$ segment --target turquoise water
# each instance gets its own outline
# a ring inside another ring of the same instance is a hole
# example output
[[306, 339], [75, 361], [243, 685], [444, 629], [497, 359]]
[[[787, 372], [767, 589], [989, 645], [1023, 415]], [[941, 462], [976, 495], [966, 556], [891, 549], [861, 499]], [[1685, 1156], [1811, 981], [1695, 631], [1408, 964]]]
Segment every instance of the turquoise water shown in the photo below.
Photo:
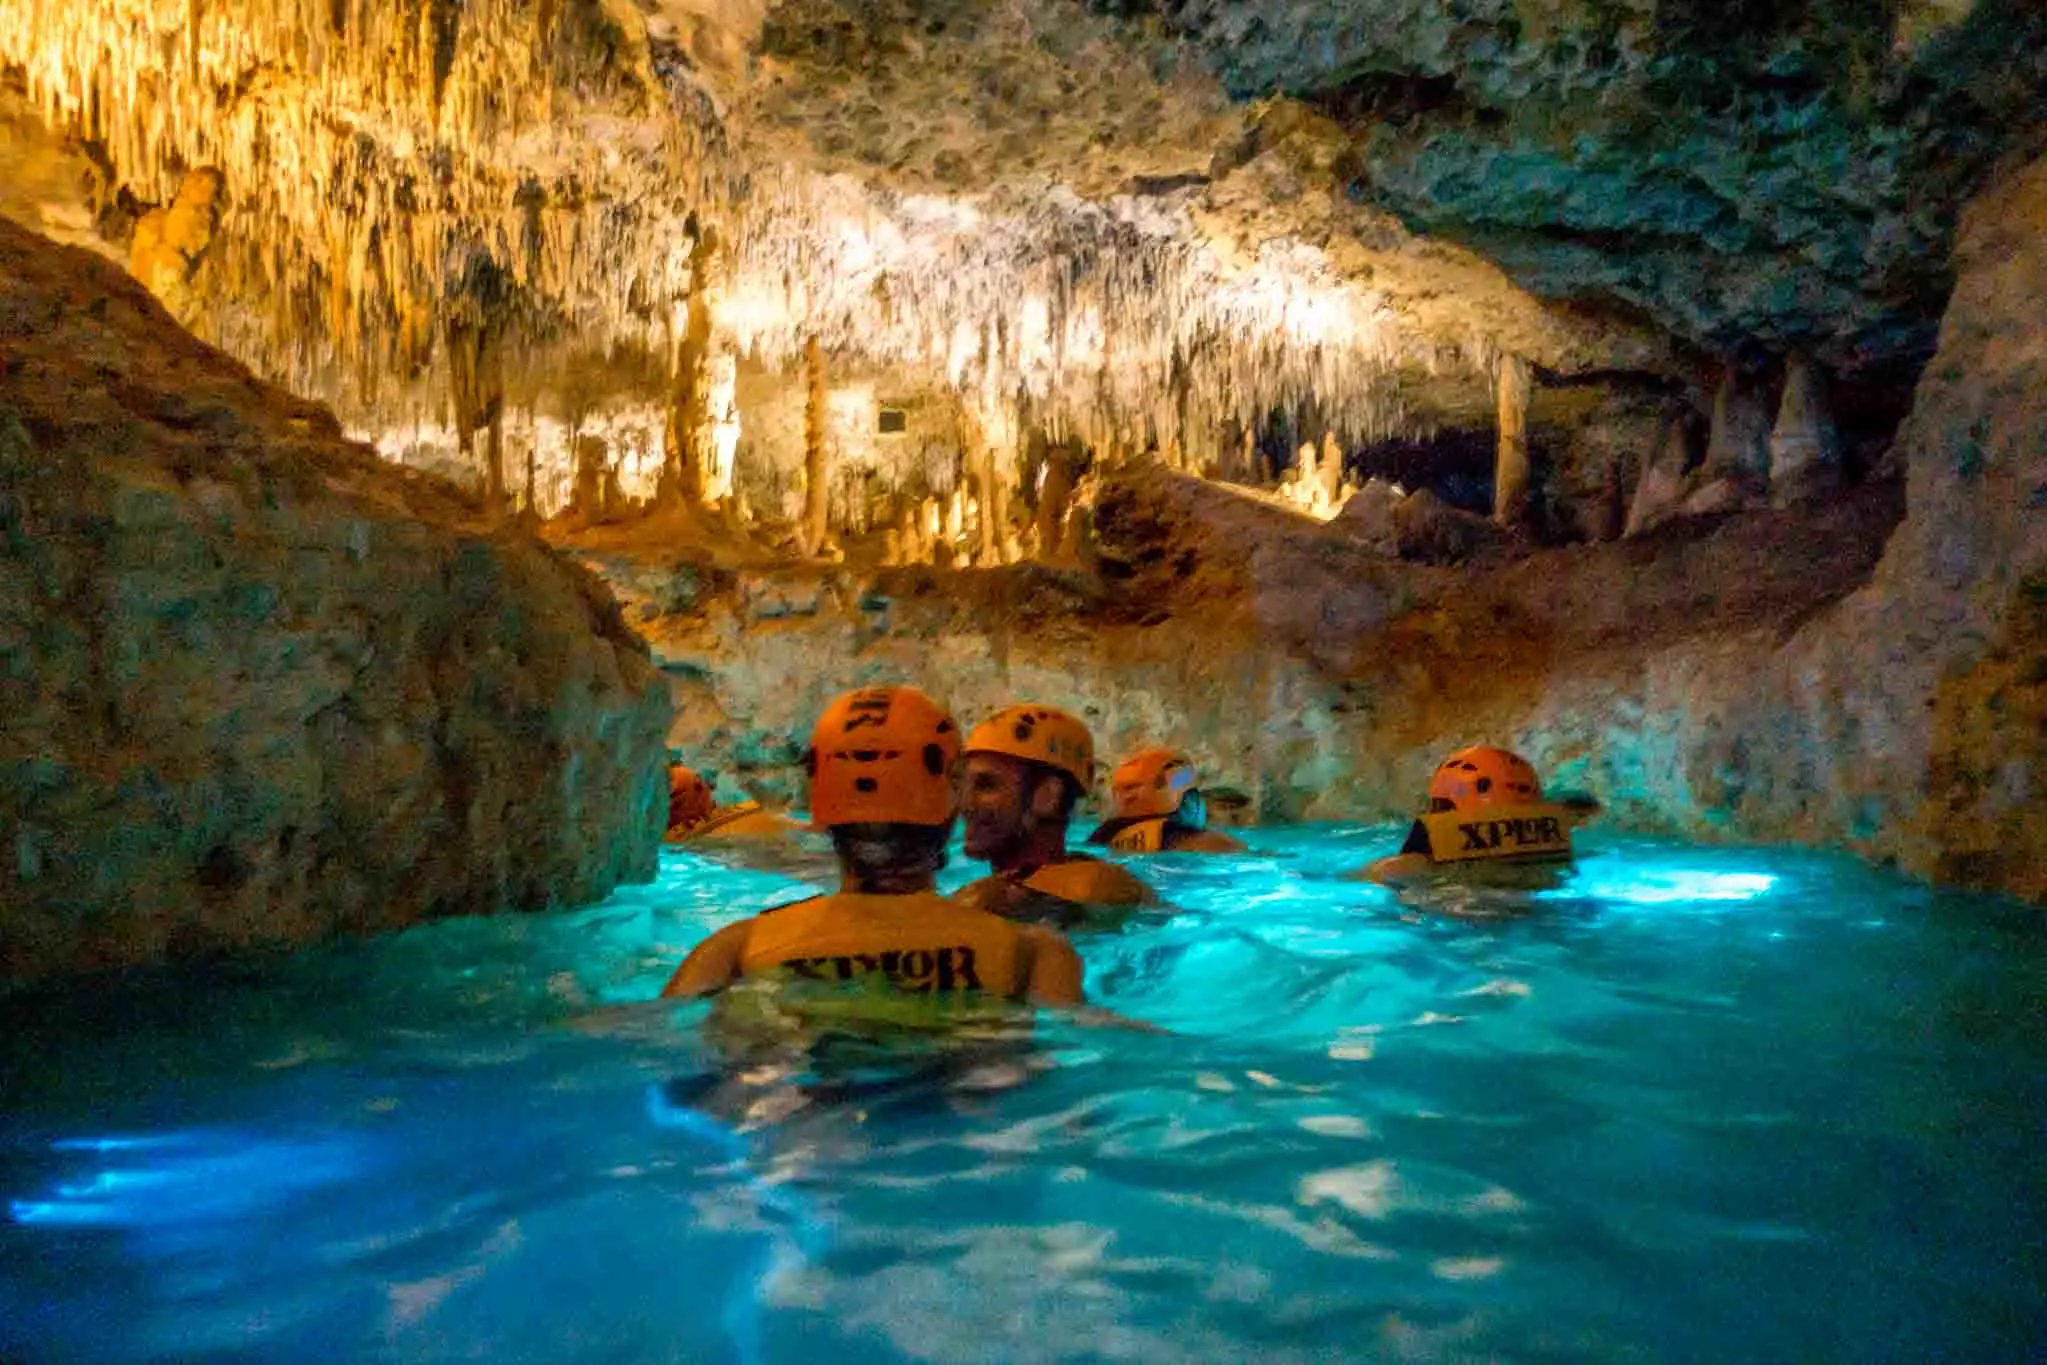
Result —
[[1261, 858], [1136, 861], [1186, 914], [1082, 944], [1100, 1002], [1174, 1031], [1165, 1037], [1042, 1021], [1035, 1036], [952, 1062], [831, 1078], [760, 1065], [726, 1076], [694, 1027], [705, 1007], [646, 1004], [687, 948], [717, 925], [795, 894], [787, 878], [668, 855], [659, 880], [577, 913], [451, 923], [230, 972], [133, 980], [121, 991], [11, 1007], [0, 1087], [0, 1357], [10, 1361], [1140, 1362], [1823, 1362], [2038, 1361], [2047, 1345], [2046, 951], [2031, 912], [1995, 900], [1931, 893], [1835, 856], [1594, 841], [1571, 884], [1533, 896], [1473, 895], [1422, 910], [1339, 876], [1397, 840], [1397, 829], [1252, 831]]

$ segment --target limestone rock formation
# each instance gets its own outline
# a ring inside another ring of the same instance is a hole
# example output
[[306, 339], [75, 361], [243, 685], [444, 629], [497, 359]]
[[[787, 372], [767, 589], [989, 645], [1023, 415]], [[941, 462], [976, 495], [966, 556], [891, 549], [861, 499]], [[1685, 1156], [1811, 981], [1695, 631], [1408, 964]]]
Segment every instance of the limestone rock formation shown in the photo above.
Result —
[[442, 915], [532, 908], [593, 898], [651, 869], [664, 796], [660, 742], [670, 706], [646, 652], [599, 583], [525, 535], [492, 525], [473, 501], [342, 440], [325, 410], [282, 395], [177, 328], [145, 291], [107, 264], [0, 221], [0, 908], [0, 985], [56, 973], [378, 930]]
[[1770, 439], [1769, 487], [1772, 504], [1781, 507], [1824, 497], [1838, 489], [1842, 477], [1840, 440], [1830, 410], [1824, 377], [1809, 358], [1795, 353], [1788, 362], [1782, 401]]
[[2047, 803], [2047, 443], [2047, 332], [2037, 304], [2047, 293], [2047, 157], [1998, 182], [1966, 210], [1956, 253], [1957, 285], [1942, 327], [1940, 343], [1901, 437], [1908, 464], [1910, 515], [1887, 556], [1878, 585], [1892, 601], [1893, 659], [1924, 647], [1930, 656], [1913, 661], [1908, 677], [1931, 668], [1934, 679], [1923, 796], [1888, 842], [1917, 869], [1950, 880], [2014, 890], [2035, 900], [2047, 899], [2047, 829], [2039, 818]]
[[[1700, 358], [1746, 339], [1905, 386], [1933, 336], [1955, 207], [1997, 157], [2031, 138], [2047, 79], [2047, 12], [2030, 0], [1730, 6], [1709, 0], [1587, 5], [1557, 0], [1203, 0], [973, 4], [957, 0], [691, 0], [418, 6], [394, 0], [72, 5], [0, 0], [0, 60], [46, 117], [94, 148], [105, 190], [164, 206], [190, 167], [219, 167], [229, 191], [193, 325], [268, 376], [326, 400], [396, 458], [464, 448], [471, 435], [426, 417], [468, 383], [465, 349], [487, 332], [502, 353], [486, 450], [522, 440], [543, 512], [566, 503], [592, 386], [608, 420], [675, 397], [675, 374], [643, 382], [633, 357], [672, 355], [716, 294], [708, 356], [740, 353], [793, 372], [816, 335], [841, 369], [900, 366], [931, 393], [999, 404], [1019, 446], [1026, 414], [1049, 435], [1177, 452], [1195, 469], [1221, 463], [1223, 440], [1278, 409], [1334, 432], [1345, 449], [1456, 423], [1489, 427], [1497, 358], [1521, 356], [1552, 381], [1621, 371], [1691, 384]], [[763, 508], [779, 489], [743, 488]]]
[[[647, 623], [678, 688], [676, 742], [769, 794], [796, 790], [793, 741], [833, 687], [879, 678], [925, 679], [965, 715], [1031, 695], [1088, 716], [1104, 752], [1161, 740], [1187, 744], [1216, 779], [1251, 793], [1266, 816], [1392, 817], [1408, 811], [1442, 752], [1480, 739], [1521, 748], [1557, 783], [1599, 793], [1614, 824], [1708, 839], [1845, 845], [1934, 877], [2047, 899], [2047, 837], [2039, 822], [2047, 760], [2047, 473], [2037, 433], [2047, 426], [2047, 335], [2029, 309], [2047, 290], [2047, 160], [2001, 181], [1970, 208], [1961, 231], [1956, 296], [1903, 438], [1909, 485], [1870, 484], [1792, 511], [1731, 507], [1716, 526], [1672, 524], [1651, 539], [1549, 551], [1477, 572], [1389, 562], [1382, 552], [1399, 531], [1385, 488], [1326, 525], [1194, 480], [1139, 469], [1105, 485], [1097, 505], [1093, 576], [1028, 570], [958, 585], [915, 571], [810, 588], [805, 611], [761, 615], [742, 597], [698, 598], [691, 613]], [[1668, 478], [1683, 490], [1684, 422], [1674, 420]]]
[[216, 233], [224, 178], [213, 168], [200, 168], [186, 174], [170, 204], [150, 211], [137, 222], [130, 250], [129, 269], [181, 321], [193, 312], [195, 302], [188, 287]]

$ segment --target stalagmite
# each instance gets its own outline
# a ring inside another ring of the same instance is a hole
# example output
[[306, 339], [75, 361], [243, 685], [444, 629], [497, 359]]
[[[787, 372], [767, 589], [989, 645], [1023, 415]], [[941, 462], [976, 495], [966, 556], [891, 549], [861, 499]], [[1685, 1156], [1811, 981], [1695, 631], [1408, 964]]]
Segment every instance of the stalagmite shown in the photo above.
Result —
[[504, 508], [506, 487], [502, 456], [503, 373], [496, 324], [486, 317], [451, 318], [444, 340], [450, 367], [449, 394], [457, 439], [466, 457], [475, 458], [477, 432], [485, 433], [483, 465], [485, 495], [494, 509]]
[[736, 454], [742, 432], [737, 400], [737, 358], [728, 353], [714, 356], [707, 370], [709, 381], [709, 420], [711, 424], [711, 464], [707, 473], [704, 493], [707, 501], [717, 503], [732, 497], [736, 479]]
[[1624, 524], [1623, 536], [1634, 537], [1667, 520], [1682, 503], [1692, 486], [1694, 476], [1692, 472], [1698, 437], [1698, 420], [1691, 408], [1674, 405], [1664, 419], [1655, 450], [1646, 461]]
[[570, 510], [586, 523], [593, 524], [605, 519], [605, 466], [606, 446], [602, 438], [594, 435], [583, 434], [570, 437], [576, 456], [574, 487]]
[[1839, 442], [1827, 395], [1825, 375], [1811, 358], [1799, 352], [1789, 357], [1783, 396], [1770, 441], [1770, 487], [1772, 504], [1781, 508], [1827, 496], [1839, 487], [1841, 474]]
[[1625, 496], [1622, 462], [1617, 456], [1610, 456], [1605, 463], [1602, 474], [1602, 482], [1593, 534], [1598, 541], [1609, 542], [1620, 538], [1625, 530], [1627, 508]]
[[1343, 500], [1341, 493], [1343, 481], [1344, 461], [1342, 451], [1333, 432], [1324, 431], [1319, 468], [1321, 495], [1325, 514], [1333, 513]]
[[707, 501], [716, 463], [715, 435], [710, 418], [711, 378], [709, 371], [712, 332], [711, 279], [717, 249], [715, 232], [707, 228], [699, 233], [689, 257], [689, 290], [682, 308], [684, 321], [672, 352], [671, 397], [664, 462], [659, 487], [661, 499], [700, 508]]
[[1056, 448], [1048, 452], [1043, 483], [1040, 491], [1036, 528], [1039, 555], [1048, 562], [1065, 563], [1068, 548], [1065, 537], [1066, 521], [1074, 487], [1074, 471], [1071, 457]]
[[826, 379], [823, 352], [818, 338], [814, 335], [806, 342], [805, 353], [808, 386], [805, 413], [805, 501], [800, 543], [805, 554], [814, 557], [825, 554], [829, 543], [828, 511], [829, 507], [828, 460], [826, 433]]
[[1530, 471], [1527, 423], [1532, 380], [1528, 362], [1520, 356], [1510, 355], [1501, 357], [1497, 379], [1498, 430], [1494, 486], [1493, 520], [1503, 526], [1517, 526], [1526, 519], [1529, 499]]
[[1758, 348], [1748, 345], [1729, 358], [1714, 400], [1711, 425], [1701, 477], [1702, 490], [1721, 480], [1728, 480], [1741, 499], [1762, 494], [1767, 485], [1771, 461], [1770, 436], [1773, 423], [1766, 383], [1768, 357]]

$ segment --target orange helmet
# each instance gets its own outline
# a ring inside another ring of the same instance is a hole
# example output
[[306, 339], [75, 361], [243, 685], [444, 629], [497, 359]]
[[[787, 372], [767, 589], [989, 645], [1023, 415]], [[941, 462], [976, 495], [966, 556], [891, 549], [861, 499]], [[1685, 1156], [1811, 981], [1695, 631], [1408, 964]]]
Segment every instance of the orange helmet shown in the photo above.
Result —
[[1114, 770], [1111, 780], [1116, 818], [1133, 819], [1170, 816], [1178, 811], [1187, 793], [1195, 787], [1198, 775], [1190, 758], [1175, 750], [1160, 748], [1141, 751], [1127, 758]]
[[671, 830], [692, 828], [710, 818], [715, 808], [713, 793], [703, 778], [693, 770], [681, 764], [670, 764], [668, 771], [669, 806], [667, 827]]
[[942, 708], [922, 691], [908, 686], [880, 686], [843, 694], [831, 703], [815, 725], [809, 755], [811, 823], [818, 828], [868, 822], [942, 826], [955, 817], [958, 801], [955, 768], [961, 749], [958, 728]]
[[968, 736], [964, 751], [1004, 755], [1048, 766], [1070, 776], [1084, 792], [1093, 782], [1094, 756], [1092, 738], [1085, 724], [1075, 716], [1055, 708], [1030, 705], [1016, 705], [1004, 709], [975, 727]]
[[1471, 810], [1490, 805], [1530, 804], [1542, 800], [1541, 782], [1533, 766], [1518, 755], [1503, 749], [1485, 746], [1471, 746], [1453, 753], [1437, 767], [1428, 791], [1430, 810]]

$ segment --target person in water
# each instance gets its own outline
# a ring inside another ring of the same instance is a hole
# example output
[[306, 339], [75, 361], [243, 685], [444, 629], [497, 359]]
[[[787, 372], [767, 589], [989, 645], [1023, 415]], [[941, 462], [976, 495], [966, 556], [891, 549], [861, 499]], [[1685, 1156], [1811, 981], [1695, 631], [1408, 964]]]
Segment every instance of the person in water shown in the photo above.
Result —
[[1248, 848], [1234, 837], [1207, 828], [1207, 801], [1198, 784], [1198, 772], [1188, 755], [1171, 749], [1155, 748], [1138, 752], [1123, 761], [1112, 773], [1111, 784], [1115, 815], [1092, 833], [1088, 842], [1132, 853], [1184, 852], [1243, 853]]
[[669, 765], [669, 816], [664, 842], [674, 844], [722, 839], [775, 838], [795, 833], [801, 827], [790, 818], [765, 810], [758, 801], [746, 801], [722, 807], [716, 805], [710, 785], [696, 772], [681, 763]]
[[979, 993], [1055, 1006], [1083, 1005], [1082, 966], [1072, 946], [1053, 929], [1019, 924], [939, 896], [934, 888], [959, 805], [957, 774], [961, 745], [957, 727], [941, 708], [917, 688], [895, 686], [864, 689], [838, 697], [818, 720], [807, 756], [813, 822], [832, 838], [841, 871], [840, 891], [781, 906], [719, 930], [693, 949], [664, 988], [666, 998], [710, 995], [748, 976], [860, 984], [932, 998]]
[[1399, 852], [1369, 865], [1363, 876], [1387, 884], [1403, 884], [1447, 871], [1463, 873], [1500, 868], [1553, 870], [1572, 861], [1571, 831], [1599, 811], [1599, 803], [1589, 796], [1563, 793], [1546, 800], [1540, 778], [1532, 764], [1511, 751], [1489, 746], [1471, 746], [1453, 753], [1438, 766], [1430, 782], [1426, 810], [1415, 819]]
[[1064, 927], [1106, 927], [1101, 911], [1122, 912], [1156, 901], [1150, 887], [1123, 868], [1066, 847], [1075, 806], [1094, 781], [1093, 738], [1083, 722], [1065, 711], [1041, 705], [1016, 705], [999, 712], [975, 728], [967, 738], [963, 806], [966, 855], [989, 863], [993, 874], [960, 890], [955, 898], [1013, 920], [1056, 923]]

